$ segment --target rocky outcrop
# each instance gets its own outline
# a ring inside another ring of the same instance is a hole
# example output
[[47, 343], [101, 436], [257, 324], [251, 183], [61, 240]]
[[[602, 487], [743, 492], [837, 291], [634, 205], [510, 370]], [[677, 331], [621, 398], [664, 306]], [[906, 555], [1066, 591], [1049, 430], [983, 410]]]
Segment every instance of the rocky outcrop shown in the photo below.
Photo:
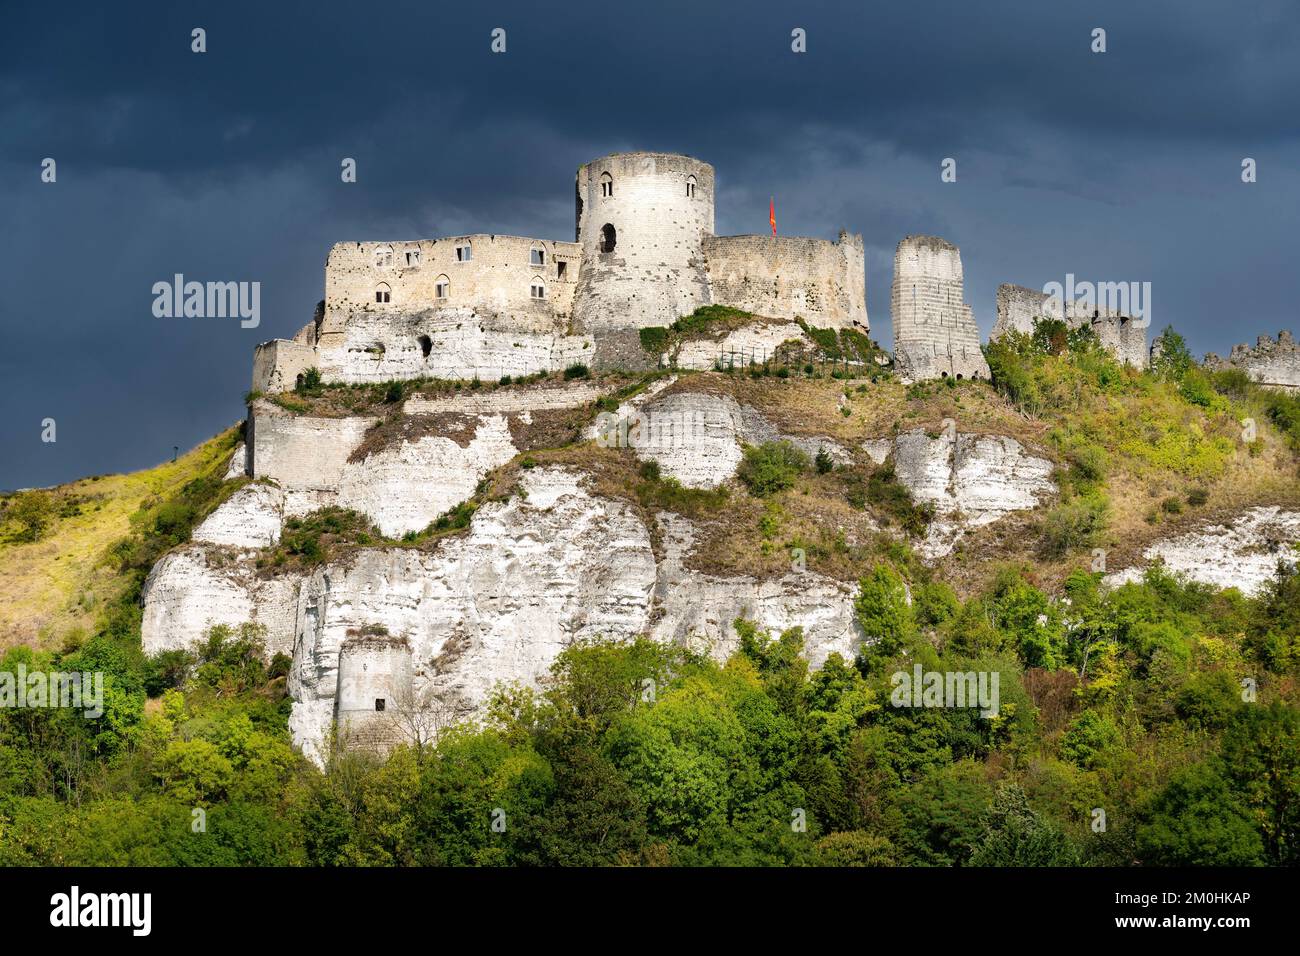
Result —
[[778, 349], [785, 342], [794, 341], [809, 345], [810, 341], [800, 326], [794, 322], [766, 323], [756, 322], [729, 332], [718, 339], [694, 339], [681, 343], [670, 363], [679, 369], [704, 370], [719, 368], [738, 368], [753, 364], [761, 364], [775, 357]]
[[284, 513], [284, 494], [278, 486], [268, 482], [255, 482], [240, 488], [216, 509], [193, 531], [192, 540], [197, 542], [251, 549], [274, 546], [279, 541]]
[[775, 580], [709, 575], [686, 568], [695, 530], [684, 518], [660, 514], [665, 556], [657, 562], [649, 530], [630, 505], [590, 494], [578, 472], [545, 467], [523, 473], [520, 495], [479, 508], [466, 534], [445, 539], [432, 551], [403, 548], [367, 548], [301, 576], [259, 577], [250, 554], [241, 557], [216, 546], [192, 544], [169, 554], [155, 568], [145, 586], [144, 651], [195, 646], [215, 623], [236, 626], [250, 620], [266, 625], [269, 652], [293, 652], [289, 689], [294, 701], [291, 726], [296, 744], [318, 760], [335, 714], [339, 651], [350, 635], [375, 629], [405, 639], [410, 647], [412, 696], [424, 712], [455, 720], [479, 712], [500, 682], [536, 683], [564, 647], [591, 638], [627, 639], [646, 633], [658, 640], [681, 642], [723, 658], [737, 647], [733, 621], [742, 616], [773, 632], [803, 626], [808, 659], [818, 666], [834, 651], [851, 658], [861, 640], [853, 617], [853, 587], [812, 573], [793, 571]]
[[1057, 491], [1050, 478], [1053, 468], [1051, 461], [1028, 454], [1020, 443], [1011, 437], [953, 433], [932, 438], [918, 428], [889, 439], [872, 440], [864, 444], [864, 450], [879, 464], [892, 455], [897, 480], [906, 487], [917, 503], [934, 505], [935, 517], [919, 550], [929, 560], [949, 554], [956, 542], [967, 530], [994, 522], [1014, 511], [1034, 509], [1044, 497]]
[[353, 509], [369, 516], [386, 536], [393, 537], [426, 528], [431, 521], [472, 495], [477, 484], [489, 471], [511, 460], [519, 452], [513, 443], [505, 416], [480, 416], [471, 440], [463, 446], [451, 438], [429, 434], [413, 441], [401, 441], [345, 465], [339, 478], [332, 504]]
[[840, 465], [852, 461], [849, 451], [830, 438], [786, 435], [754, 408], [742, 405], [729, 395], [708, 392], [676, 391], [661, 396], [657, 393], [623, 405], [591, 429], [590, 436], [599, 437], [603, 425], [605, 433], [601, 440], [626, 440], [640, 459], [657, 462], [664, 476], [673, 478], [690, 488], [714, 488], [733, 477], [743, 457], [743, 446], [786, 440], [814, 458], [822, 448]]
[[143, 588], [142, 645], [146, 654], [155, 654], [161, 651], [192, 648], [201, 642], [211, 628], [220, 624], [235, 628], [250, 622], [265, 626], [268, 654], [291, 652], [299, 582], [291, 578], [260, 579], [251, 558], [232, 554], [223, 548], [191, 543], [164, 556], [152, 569]]
[[661, 615], [651, 634], [660, 641], [682, 643], [723, 660], [739, 647], [733, 623], [738, 618], [755, 621], [773, 634], [797, 626], [804, 630], [804, 654], [814, 667], [820, 667], [833, 652], [851, 661], [863, 639], [853, 610], [854, 587], [811, 572], [793, 570], [778, 579], [760, 580], [748, 577], [721, 577], [688, 569], [685, 564], [696, 534], [689, 520], [663, 512], [657, 517], [664, 532], [664, 558], [659, 567], [655, 591]]
[[470, 497], [479, 481], [492, 469], [509, 461], [520, 450], [514, 445], [507, 418], [500, 414], [470, 416], [462, 423], [461, 440], [436, 433], [445, 429], [431, 428], [432, 433], [409, 438], [399, 436], [357, 459], [356, 454], [380, 419], [370, 416], [331, 418], [290, 415], [261, 400], [253, 406], [253, 473], [256, 478], [275, 480], [284, 490], [284, 515], [299, 516], [330, 506], [354, 509], [369, 517], [386, 536], [397, 537], [411, 531], [420, 531], [441, 514]]
[[1160, 563], [1169, 571], [1186, 579], [1218, 588], [1236, 588], [1248, 596], [1257, 594], [1278, 575], [1279, 564], [1293, 566], [1299, 556], [1295, 547], [1300, 540], [1300, 513], [1275, 507], [1260, 507], [1246, 510], [1229, 521], [1210, 525], [1152, 545], [1143, 552], [1144, 565], [1125, 569], [1106, 576], [1104, 582], [1110, 587], [1141, 579], [1146, 565]]

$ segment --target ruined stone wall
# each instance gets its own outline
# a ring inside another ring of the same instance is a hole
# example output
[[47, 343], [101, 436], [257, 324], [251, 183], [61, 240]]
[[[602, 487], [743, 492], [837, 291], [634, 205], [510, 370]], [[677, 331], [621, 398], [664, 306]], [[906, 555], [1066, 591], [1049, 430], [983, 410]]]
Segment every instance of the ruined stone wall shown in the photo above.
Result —
[[[553, 328], [556, 319], [568, 320], [579, 270], [580, 249], [577, 243], [483, 234], [438, 239], [400, 242], [348, 242], [335, 244], [327, 257], [325, 307], [321, 338], [337, 333], [358, 313], [392, 315], [440, 308], [467, 309], [509, 315], [522, 328]], [[533, 298], [531, 288], [539, 279], [545, 287], [545, 298]], [[376, 302], [376, 289], [387, 285], [389, 302]], [[445, 299], [436, 298], [438, 282], [447, 281], [449, 291]], [[468, 260], [457, 259], [457, 246], [471, 249]], [[541, 265], [531, 262], [534, 250], [543, 254]]]
[[1065, 303], [1057, 296], [1051, 296], [1041, 291], [1011, 284], [1002, 284], [997, 291], [997, 318], [989, 339], [997, 339], [1012, 330], [1030, 334], [1037, 318], [1063, 319], [1072, 329], [1087, 325], [1096, 333], [1102, 346], [1121, 361], [1139, 368], [1146, 366], [1148, 355], [1146, 332], [1148, 323], [1142, 319], [1122, 315], [1081, 300]]
[[414, 707], [411, 646], [405, 638], [363, 633], [350, 633], [339, 650], [336, 712], [340, 738], [348, 745], [381, 751], [403, 740], [408, 734], [403, 715], [409, 720]]
[[1256, 346], [1252, 348], [1243, 343], [1234, 345], [1226, 361], [1212, 352], [1205, 356], [1205, 365], [1217, 369], [1233, 367], [1243, 370], [1256, 382], [1287, 391], [1300, 391], [1300, 351], [1290, 331], [1284, 330], [1279, 332], [1276, 340], [1266, 335], [1258, 337]]
[[[612, 154], [579, 167], [575, 183], [577, 234], [581, 247], [582, 263], [573, 313], [581, 331], [637, 328], [666, 325], [710, 301], [701, 241], [714, 231], [714, 171], [711, 165], [688, 156], [642, 152]], [[606, 251], [606, 225], [614, 229], [614, 250]]]
[[282, 339], [277, 339], [260, 344], [255, 348], [252, 386], [253, 390], [272, 393], [290, 390], [296, 385], [297, 376], [318, 364], [317, 352], [314, 346]]
[[587, 359], [593, 353], [592, 337], [568, 335], [564, 327], [544, 322], [531, 328], [514, 317], [468, 309], [442, 309], [400, 314], [355, 313], [340, 334], [321, 338], [316, 362], [326, 382], [366, 383], [422, 377], [495, 380], [505, 375], [517, 376], [544, 370], [557, 370]]
[[734, 236], [705, 238], [702, 246], [707, 265], [710, 298], [713, 303], [730, 306], [767, 317], [791, 319], [801, 317], [816, 327], [869, 327], [866, 308], [863, 237], [842, 232], [837, 242], [804, 237]]
[[904, 375], [916, 380], [953, 376], [960, 378], [988, 378], [990, 373], [980, 348], [979, 333], [969, 306], [964, 303], [962, 270], [959, 249], [954, 245], [938, 237], [908, 236], [897, 246], [891, 300], [894, 334], [895, 359]]

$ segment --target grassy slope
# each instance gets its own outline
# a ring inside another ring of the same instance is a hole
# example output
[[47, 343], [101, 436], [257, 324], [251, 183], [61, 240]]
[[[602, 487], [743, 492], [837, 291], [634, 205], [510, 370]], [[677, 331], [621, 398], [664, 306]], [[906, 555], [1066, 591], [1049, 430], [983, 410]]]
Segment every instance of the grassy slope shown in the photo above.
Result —
[[127, 582], [105, 559], [108, 548], [131, 531], [131, 516], [148, 502], [173, 497], [185, 484], [229, 457], [238, 440], [238, 426], [228, 429], [172, 462], [129, 474], [95, 476], [51, 489], [56, 498], [80, 500], [79, 514], [55, 520], [40, 541], [30, 543], [13, 542], [9, 525], [0, 525], [0, 649], [19, 643], [44, 648], [59, 644], [72, 631], [90, 632], [99, 608], [119, 595]]

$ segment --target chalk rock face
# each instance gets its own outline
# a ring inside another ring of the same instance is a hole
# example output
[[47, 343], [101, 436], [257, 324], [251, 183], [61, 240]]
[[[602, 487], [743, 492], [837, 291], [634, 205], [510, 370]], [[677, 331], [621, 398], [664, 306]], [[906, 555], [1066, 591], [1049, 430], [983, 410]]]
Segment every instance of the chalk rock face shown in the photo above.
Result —
[[731, 397], [699, 393], [674, 393], [647, 404], [636, 433], [630, 437], [639, 459], [657, 461], [663, 474], [675, 478], [687, 487], [698, 488], [714, 487], [733, 476], [742, 458], [739, 437], [742, 431], [741, 407]]
[[755, 323], [732, 331], [719, 340], [697, 339], [681, 343], [673, 363], [678, 369], [707, 370], [717, 367], [740, 367], [752, 364], [760, 364], [773, 357], [781, 344], [789, 340], [806, 341], [807, 336], [796, 322], [783, 322], [774, 324]]
[[373, 417], [320, 418], [284, 414], [265, 401], [254, 405], [254, 476], [276, 480], [284, 490], [283, 512], [287, 516], [299, 516], [330, 506], [354, 509], [370, 517], [385, 535], [394, 537], [424, 529], [432, 520], [469, 497], [486, 472], [509, 461], [519, 451], [513, 444], [506, 416], [482, 414], [469, 418], [472, 435], [463, 445], [451, 436], [432, 434], [409, 440], [400, 438], [356, 461], [353, 455], [379, 420]]
[[[1259, 507], [1246, 510], [1228, 522], [1210, 526], [1152, 545], [1142, 555], [1147, 563], [1162, 562], [1166, 569], [1189, 580], [1219, 588], [1236, 588], [1246, 595], [1257, 595], [1278, 573], [1279, 562], [1293, 567], [1297, 559], [1296, 545], [1300, 540], [1300, 512], [1286, 511], [1276, 507]], [[1141, 580], [1144, 568], [1134, 567], [1107, 575], [1103, 581], [1110, 586]]]
[[741, 405], [731, 396], [702, 392], [676, 392], [660, 397], [649, 397], [636, 404], [625, 403], [616, 414], [627, 422], [628, 440], [640, 460], [652, 460], [658, 463], [664, 476], [675, 478], [688, 488], [715, 488], [735, 475], [743, 456], [742, 445], [785, 440], [800, 448], [811, 458], [824, 448], [838, 464], [851, 462], [850, 452], [829, 438], [784, 435], [754, 408]]
[[465, 534], [444, 539], [435, 552], [398, 548], [363, 549], [308, 573], [267, 578], [257, 573], [254, 554], [195, 542], [166, 555], [154, 568], [144, 588], [143, 642], [146, 653], [197, 645], [213, 625], [255, 621], [266, 626], [268, 652], [293, 652], [289, 689], [294, 702], [290, 725], [295, 743], [318, 762], [335, 713], [340, 650], [352, 635], [378, 628], [410, 644], [412, 697], [421, 713], [445, 715], [445, 723], [481, 712], [495, 686], [503, 682], [536, 683], [564, 647], [584, 638], [628, 639], [644, 633], [658, 640], [684, 642], [722, 659], [738, 646], [732, 621], [741, 616], [772, 632], [803, 626], [808, 660], [819, 667], [833, 651], [851, 659], [861, 641], [853, 612], [853, 587], [812, 573], [793, 572], [773, 581], [705, 574], [684, 567], [696, 532], [686, 519], [664, 513], [664, 559], [657, 564], [649, 530], [636, 511], [622, 501], [594, 496], [583, 487], [581, 474], [562, 468], [540, 468], [523, 473], [521, 495], [480, 507]]
[[411, 642], [416, 696], [430, 694], [461, 717], [484, 705], [493, 686], [501, 681], [535, 682], [565, 646], [583, 638], [632, 636], [646, 629], [655, 581], [655, 564], [648, 531], [634, 512], [621, 502], [595, 498], [581, 488], [577, 475], [558, 468], [529, 472], [524, 479], [525, 496], [480, 508], [467, 535], [450, 539], [434, 554], [398, 549], [364, 551], [346, 566], [324, 568], [302, 583], [290, 690], [295, 700], [293, 728], [296, 742], [310, 755], [316, 755], [327, 731], [337, 682], [338, 651], [349, 630], [378, 624]]
[[279, 541], [283, 517], [284, 495], [278, 486], [261, 482], [249, 484], [238, 490], [209, 515], [193, 532], [192, 541], [251, 549], [274, 546]]
[[429, 435], [412, 442], [401, 441], [357, 461], [346, 462], [339, 479], [334, 503], [367, 514], [387, 537], [397, 537], [409, 531], [423, 530], [435, 518], [471, 496], [478, 482], [492, 469], [508, 462], [516, 453], [505, 416], [481, 416], [473, 437], [464, 448], [451, 438]]
[[245, 444], [241, 442], [235, 447], [222, 480], [227, 480], [245, 475], [247, 470], [247, 450]]
[[208, 629], [219, 624], [235, 628], [249, 621], [265, 625], [268, 654], [291, 652], [298, 583], [293, 578], [259, 579], [251, 563], [215, 548], [192, 544], [166, 554], [152, 569], [143, 588], [142, 646], [147, 655], [166, 650], [192, 648], [204, 638]]
[[[932, 559], [948, 554], [963, 531], [999, 520], [1011, 511], [1035, 509], [1041, 498], [1057, 491], [1050, 479], [1052, 462], [1028, 454], [1020, 443], [1010, 437], [961, 434], [932, 438], [919, 429], [898, 435], [892, 444], [896, 476], [917, 502], [934, 504], [936, 516], [920, 549], [924, 557]], [[874, 447], [866, 449], [873, 458], [883, 449]]]
[[833, 652], [851, 661], [863, 639], [853, 610], [854, 589], [848, 585], [811, 572], [792, 571], [778, 579], [762, 581], [747, 577], [725, 578], [688, 569], [682, 564], [693, 543], [695, 531], [688, 519], [662, 512], [658, 518], [664, 530], [665, 557], [659, 567], [656, 594], [662, 614], [651, 633], [656, 640], [686, 644], [723, 660], [738, 648], [739, 640], [732, 623], [738, 618], [748, 619], [774, 634], [795, 626], [804, 628], [804, 655], [814, 667], [820, 667]]

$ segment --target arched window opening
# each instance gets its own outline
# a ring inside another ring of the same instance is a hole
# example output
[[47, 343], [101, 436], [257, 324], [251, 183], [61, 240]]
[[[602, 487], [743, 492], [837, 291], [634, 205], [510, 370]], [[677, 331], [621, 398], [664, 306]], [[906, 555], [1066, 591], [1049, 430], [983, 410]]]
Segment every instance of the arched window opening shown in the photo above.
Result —
[[602, 228], [599, 243], [599, 251], [602, 253], [608, 253], [613, 252], [616, 246], [617, 236], [615, 227], [611, 224], [606, 223]]
[[449, 298], [450, 283], [446, 274], [438, 277], [435, 283], [435, 298], [441, 300], [445, 300]]
[[688, 198], [694, 198], [696, 190], [696, 178], [692, 175], [687, 178], [686, 185], [686, 194]]
[[430, 337], [426, 335], [422, 335], [417, 338], [421, 349], [422, 355], [426, 359], [430, 356], [432, 347], [432, 342]]
[[386, 283], [379, 283], [375, 289], [375, 302], [381, 304], [386, 304], [391, 302], [391, 287]]
[[405, 254], [406, 262], [406, 266], [419, 266], [421, 259], [421, 252], [419, 248], [409, 249]]
[[600, 178], [600, 182], [601, 196], [607, 198], [612, 196], [613, 192], [613, 187], [612, 178], [608, 172], [603, 172]]
[[544, 280], [540, 277], [535, 276], [532, 280], [530, 287], [530, 297], [535, 300], [545, 299], [546, 293]]
[[545, 252], [543, 248], [539, 246], [533, 246], [530, 252], [530, 264], [534, 266], [540, 266], [545, 264]]
[[471, 261], [472, 257], [472, 245], [469, 241], [464, 243], [456, 245], [455, 249], [456, 255], [456, 261], [461, 262]]
[[375, 266], [378, 268], [391, 267], [393, 262], [393, 251], [391, 246], [385, 245], [376, 247], [374, 254], [375, 256]]

